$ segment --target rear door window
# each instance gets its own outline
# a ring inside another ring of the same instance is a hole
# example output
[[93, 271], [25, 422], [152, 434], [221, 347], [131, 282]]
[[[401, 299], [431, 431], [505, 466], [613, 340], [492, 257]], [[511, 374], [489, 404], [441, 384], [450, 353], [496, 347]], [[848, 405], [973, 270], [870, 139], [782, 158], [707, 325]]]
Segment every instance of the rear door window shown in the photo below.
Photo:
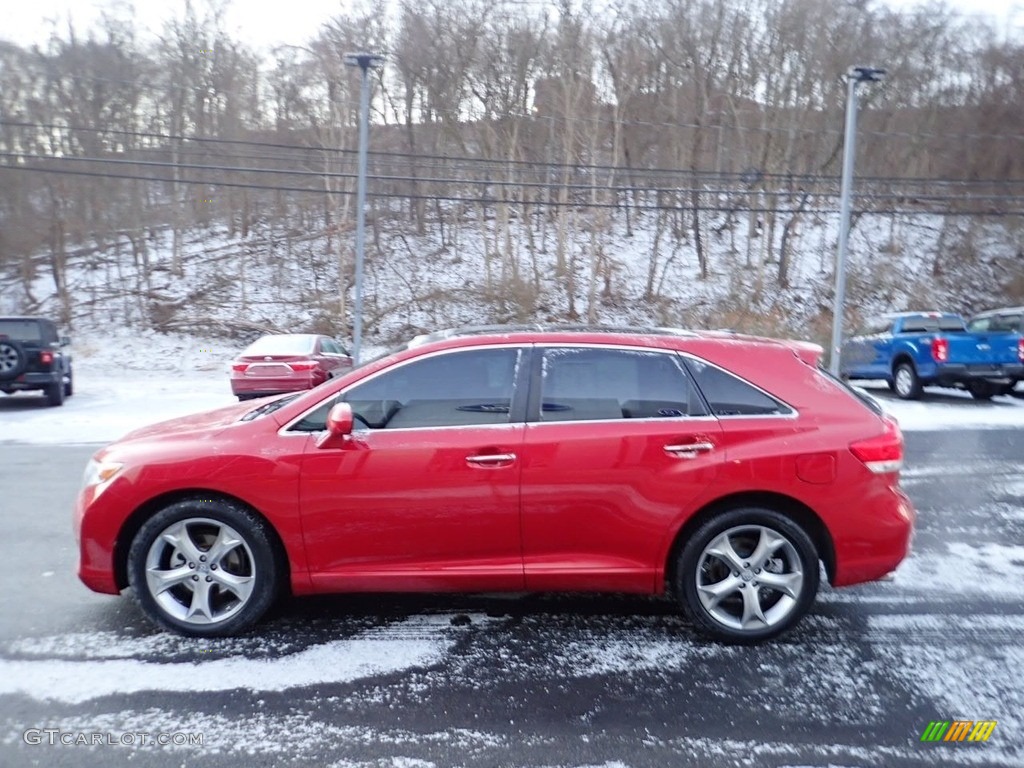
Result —
[[532, 411], [542, 422], [642, 419], [667, 419], [706, 415], [707, 411], [687, 373], [674, 353], [620, 349], [558, 347], [543, 349], [539, 402], [533, 404]]

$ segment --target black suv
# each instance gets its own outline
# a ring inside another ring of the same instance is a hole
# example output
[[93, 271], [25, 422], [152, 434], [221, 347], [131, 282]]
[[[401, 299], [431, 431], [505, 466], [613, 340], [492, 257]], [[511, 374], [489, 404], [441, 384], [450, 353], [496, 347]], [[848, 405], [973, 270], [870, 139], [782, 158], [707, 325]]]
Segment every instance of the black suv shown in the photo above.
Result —
[[0, 317], [0, 391], [9, 394], [25, 390], [42, 390], [51, 406], [62, 405], [65, 398], [73, 393], [72, 356], [63, 349], [71, 343], [67, 337], [59, 337], [56, 324], [49, 319], [28, 317]]

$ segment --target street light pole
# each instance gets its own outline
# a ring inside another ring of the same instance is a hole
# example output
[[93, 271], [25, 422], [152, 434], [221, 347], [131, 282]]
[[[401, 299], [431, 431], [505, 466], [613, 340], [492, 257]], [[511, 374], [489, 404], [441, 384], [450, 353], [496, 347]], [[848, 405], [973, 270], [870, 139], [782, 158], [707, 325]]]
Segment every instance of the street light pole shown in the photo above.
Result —
[[854, 66], [849, 69], [846, 75], [847, 83], [847, 98], [840, 200], [840, 216], [837, 257], [835, 271], [835, 293], [833, 307], [833, 320], [830, 362], [830, 370], [833, 375], [839, 375], [846, 282], [845, 266], [849, 233], [853, 175], [854, 169], [857, 114], [857, 85], [866, 82], [878, 82], [884, 78], [886, 70], [872, 67]]
[[384, 56], [368, 53], [345, 54], [345, 64], [351, 66], [358, 66], [361, 70], [360, 116], [357, 191], [355, 287], [355, 305], [353, 315], [353, 361], [356, 366], [360, 361], [362, 334], [363, 270], [365, 247], [365, 213], [370, 92], [369, 81], [369, 69], [379, 65], [384, 61]]

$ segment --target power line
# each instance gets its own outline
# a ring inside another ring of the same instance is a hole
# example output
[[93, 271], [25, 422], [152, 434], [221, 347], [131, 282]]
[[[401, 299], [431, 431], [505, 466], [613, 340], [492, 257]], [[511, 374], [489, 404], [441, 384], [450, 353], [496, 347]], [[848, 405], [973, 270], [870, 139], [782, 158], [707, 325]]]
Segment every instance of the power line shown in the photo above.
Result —
[[[491, 205], [517, 205], [554, 208], [618, 209], [672, 211], [693, 210], [693, 206], [643, 203], [618, 203], [562, 201], [548, 199], [526, 200], [476, 196], [442, 196], [413, 193], [375, 191], [372, 196], [377, 198], [455, 202]], [[272, 186], [220, 180], [166, 179], [130, 174], [106, 174], [97, 172], [47, 168], [32, 168], [4, 165], [0, 170], [49, 173], [88, 177], [221, 187], [251, 189], [276, 192], [292, 192], [310, 194], [355, 195], [354, 191], [339, 189], [316, 189], [282, 186]], [[912, 216], [933, 215], [942, 216], [951, 215], [996, 217], [1024, 215], [1024, 211], [983, 209], [947, 210], [913, 210], [886, 208], [882, 209], [862, 209], [854, 211], [855, 215], [901, 215]], [[700, 205], [699, 211], [722, 213], [744, 212], [758, 214], [771, 213], [837, 215], [836, 209], [809, 209], [770, 207], [744, 207], [717, 205]]]
[[[450, 186], [471, 185], [500, 188], [534, 189], [551, 191], [590, 192], [621, 194], [639, 193], [654, 194], [755, 195], [770, 197], [791, 197], [806, 193], [818, 198], [837, 198], [838, 192], [823, 190], [761, 189], [757, 190], [675, 186], [661, 187], [636, 185], [586, 184], [543, 181], [385, 175], [377, 173], [367, 177], [378, 183], [433, 184]], [[152, 167], [180, 170], [267, 174], [328, 179], [354, 180], [358, 174], [353, 173], [201, 164], [186, 164], [163, 161], [153, 161], [75, 156], [53, 157], [23, 153], [0, 152], [0, 157], [19, 161], [32, 160], [57, 163], [87, 163]], [[910, 197], [915, 202], [961, 202], [966, 199], [973, 202], [1016, 201], [1024, 199], [1018, 195], [995, 194], [941, 195], [900, 192], [881, 192], [861, 189], [859, 196], [876, 200], [905, 200]], [[172, 182], [181, 181], [177, 179], [161, 179]]]
[[[539, 168], [549, 171], [592, 173], [611, 171], [633, 175], [644, 173], [734, 180], [746, 183], [751, 171], [724, 172], [692, 169], [642, 168], [595, 164], [557, 163], [528, 160], [501, 159], [385, 151], [378, 150], [368, 153], [374, 158], [406, 158], [417, 161], [427, 160], [463, 164], [468, 168], [472, 165], [483, 165], [500, 170], [507, 168]], [[226, 144], [284, 149], [307, 153], [325, 153], [355, 156], [355, 150], [335, 147], [320, 147], [241, 139], [231, 139], [96, 128], [49, 123], [34, 123], [23, 121], [0, 120], [0, 124], [27, 128], [100, 133], [201, 143]], [[905, 184], [993, 185], [1024, 185], [1024, 180], [979, 179], [975, 180], [939, 178], [877, 176], [858, 176], [858, 182], [876, 182]], [[838, 176], [826, 176], [819, 174], [753, 171], [756, 180], [783, 179], [795, 183], [828, 180], [838, 181]]]

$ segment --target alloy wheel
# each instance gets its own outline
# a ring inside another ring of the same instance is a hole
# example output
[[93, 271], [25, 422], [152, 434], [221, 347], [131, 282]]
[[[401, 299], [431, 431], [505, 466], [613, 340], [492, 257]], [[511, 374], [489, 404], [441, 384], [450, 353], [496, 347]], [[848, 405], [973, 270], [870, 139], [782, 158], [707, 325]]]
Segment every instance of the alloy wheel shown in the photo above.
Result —
[[695, 574], [697, 595], [703, 608], [714, 621], [730, 629], [742, 631], [757, 631], [773, 627], [786, 620], [797, 607], [804, 584], [805, 575], [795, 545], [777, 530], [763, 525], [741, 525], [724, 531], [710, 541], [698, 557]]
[[248, 543], [238, 531], [223, 522], [209, 518], [193, 517], [175, 522], [167, 527], [154, 539], [147, 552], [145, 563], [145, 585], [153, 599], [167, 615], [187, 624], [200, 625], [217, 624], [237, 615], [251, 599], [257, 575], [256, 560]]

